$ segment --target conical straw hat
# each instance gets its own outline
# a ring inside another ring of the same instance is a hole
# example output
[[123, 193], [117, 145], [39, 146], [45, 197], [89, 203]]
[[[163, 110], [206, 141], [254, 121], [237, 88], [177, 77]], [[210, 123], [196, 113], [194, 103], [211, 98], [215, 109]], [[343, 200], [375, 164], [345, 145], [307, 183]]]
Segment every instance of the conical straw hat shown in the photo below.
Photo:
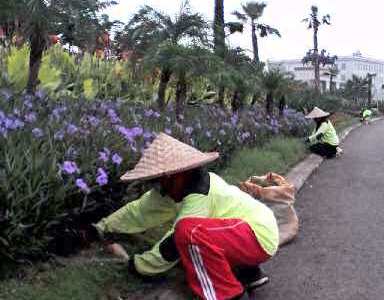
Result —
[[219, 153], [215, 152], [209, 153], [204, 153], [167, 135], [161, 132], [144, 152], [142, 157], [133, 170], [126, 172], [121, 178], [122, 181], [142, 180], [146, 179], [147, 180], [177, 173], [196, 168], [204, 165], [215, 160], [219, 157]]
[[324, 111], [317, 107], [313, 107], [315, 108], [304, 118], [311, 119], [313, 119], [326, 117], [330, 115], [330, 113]]

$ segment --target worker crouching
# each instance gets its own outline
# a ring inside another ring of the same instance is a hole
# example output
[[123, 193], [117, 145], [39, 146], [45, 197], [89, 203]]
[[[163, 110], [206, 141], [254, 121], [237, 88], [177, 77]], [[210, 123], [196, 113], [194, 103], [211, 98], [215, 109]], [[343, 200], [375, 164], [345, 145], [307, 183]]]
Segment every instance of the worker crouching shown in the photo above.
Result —
[[335, 129], [328, 117], [331, 114], [322, 110], [316, 107], [305, 117], [308, 119], [312, 119], [316, 122], [316, 126], [310, 137], [306, 138], [306, 142], [310, 145], [309, 147], [310, 151], [314, 153], [323, 157], [329, 158], [333, 158], [338, 155], [342, 154], [342, 150], [339, 146], [340, 141]]
[[94, 226], [101, 236], [111, 232], [131, 234], [142, 232], [170, 221], [174, 222], [171, 229], [150, 251], [136, 255], [130, 262], [135, 271], [143, 275], [152, 276], [167, 271], [181, 261], [185, 272], [187, 281], [193, 293], [201, 299], [215, 300], [236, 299], [248, 299], [247, 291], [266, 282], [268, 278], [258, 266], [272, 257], [278, 249], [279, 238], [277, 222], [273, 212], [265, 205], [237, 187], [228, 184], [216, 174], [205, 171], [203, 166], [219, 158], [219, 153], [204, 153], [161, 132], [145, 152], [134, 169], [121, 177], [122, 181], [147, 180], [152, 184], [153, 188], [147, 192], [139, 199], [128, 204]]

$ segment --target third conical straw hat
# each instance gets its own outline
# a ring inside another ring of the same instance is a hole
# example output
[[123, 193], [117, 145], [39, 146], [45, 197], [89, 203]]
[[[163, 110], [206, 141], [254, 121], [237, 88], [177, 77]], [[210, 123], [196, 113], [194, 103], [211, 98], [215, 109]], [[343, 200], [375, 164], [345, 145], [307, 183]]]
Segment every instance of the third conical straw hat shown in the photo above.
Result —
[[204, 153], [161, 132], [144, 152], [142, 157], [133, 170], [126, 172], [120, 179], [124, 181], [151, 179], [173, 174], [196, 168], [204, 165], [217, 159], [220, 155], [216, 152], [208, 153]]
[[311, 119], [320, 118], [326, 117], [330, 115], [330, 113], [324, 111], [317, 107], [313, 107], [315, 108], [306, 116], [307, 119]]

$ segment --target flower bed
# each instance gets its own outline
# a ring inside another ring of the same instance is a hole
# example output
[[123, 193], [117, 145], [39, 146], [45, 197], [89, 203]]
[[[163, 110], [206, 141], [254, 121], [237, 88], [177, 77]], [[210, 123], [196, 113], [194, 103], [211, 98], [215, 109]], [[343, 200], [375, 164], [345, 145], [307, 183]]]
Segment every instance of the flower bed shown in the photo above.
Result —
[[[12, 258], [40, 256], [52, 238], [52, 228], [57, 227], [64, 218], [84, 212], [101, 205], [103, 213], [110, 211], [130, 200], [135, 195], [126, 193], [126, 186], [119, 182], [120, 175], [136, 163], [145, 147], [150, 143], [158, 132], [163, 131], [204, 151], [219, 151], [222, 157], [216, 168], [224, 164], [236, 149], [261, 145], [274, 135], [303, 136], [309, 126], [302, 114], [288, 109], [281, 119], [268, 118], [256, 108], [232, 115], [212, 105], [203, 105], [186, 109], [185, 115], [176, 117], [172, 107], [161, 113], [153, 109], [120, 100], [72, 100], [52, 101], [43, 92], [38, 92], [36, 96], [24, 95], [14, 95], [10, 90], [0, 90], [0, 255]], [[93, 220], [100, 216], [92, 215]]]

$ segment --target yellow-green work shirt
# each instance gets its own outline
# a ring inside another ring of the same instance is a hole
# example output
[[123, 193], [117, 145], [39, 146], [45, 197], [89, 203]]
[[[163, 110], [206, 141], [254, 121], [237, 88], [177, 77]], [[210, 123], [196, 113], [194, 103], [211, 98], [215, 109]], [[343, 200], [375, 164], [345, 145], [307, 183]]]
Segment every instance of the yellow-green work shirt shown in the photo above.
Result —
[[100, 232], [111, 232], [132, 234], [142, 232], [150, 228], [155, 227], [172, 220], [174, 221], [173, 227], [151, 250], [139, 255], [135, 255], [134, 260], [135, 266], [138, 272], [145, 275], [154, 275], [168, 270], [174, 266], [177, 262], [169, 262], [163, 259], [159, 251], [159, 246], [162, 240], [163, 240], [173, 233], [173, 229], [179, 220], [188, 217], [225, 218], [237, 218], [245, 221], [250, 225], [263, 249], [271, 256], [275, 254], [278, 248], [279, 236], [277, 221], [271, 209], [245, 192], [241, 191], [238, 187], [228, 184], [217, 175], [213, 173], [209, 173], [210, 179], [210, 189], [208, 195], [198, 194], [191, 194], [186, 196], [181, 203], [177, 204], [167, 196], [163, 197], [154, 190], [151, 190], [138, 199], [126, 205], [108, 217], [101, 220], [96, 226]]
[[[314, 130], [312, 134], [309, 138], [310, 143], [316, 143], [317, 141], [323, 143], [329, 144], [333, 146], [338, 146], [339, 144], [339, 139], [337, 135], [336, 131], [331, 122], [329, 120], [327, 121], [322, 123], [319, 128]], [[321, 136], [320, 140], [317, 139], [320, 134]]]

